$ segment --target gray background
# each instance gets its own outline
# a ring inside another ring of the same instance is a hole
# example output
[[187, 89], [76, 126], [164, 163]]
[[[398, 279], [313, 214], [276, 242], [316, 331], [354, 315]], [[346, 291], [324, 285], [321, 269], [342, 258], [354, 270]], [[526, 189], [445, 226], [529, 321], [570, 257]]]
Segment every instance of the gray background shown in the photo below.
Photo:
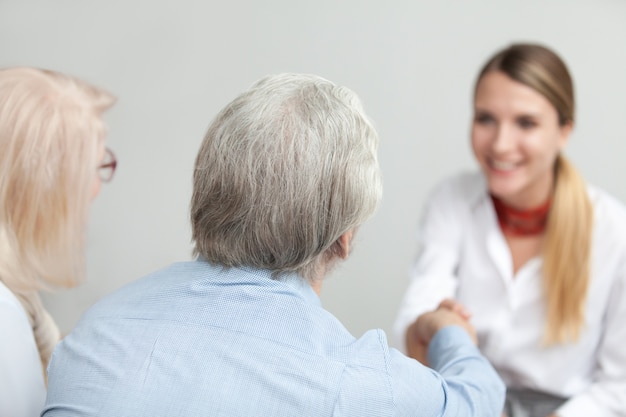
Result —
[[440, 179], [459, 170], [476, 168], [468, 141], [472, 85], [478, 68], [494, 51], [514, 41], [539, 41], [554, 48], [568, 62], [576, 83], [578, 103], [576, 130], [566, 152], [588, 179], [626, 201], [624, 158], [626, 154], [626, 0], [426, 1], [304, 1], [284, 0], [254, 1], [57, 0], [53, 1], [0, 0], [0, 66], [31, 65], [64, 71], [101, 85], [117, 95], [120, 102], [105, 116], [110, 129], [109, 146], [116, 151], [120, 165], [113, 183], [105, 185], [93, 206], [87, 242], [87, 277], [82, 287], [46, 296], [46, 302], [64, 332], [69, 331], [85, 308], [119, 286], [174, 261], [191, 259], [190, 230], [187, 215], [193, 161], [205, 130], [218, 110], [262, 75], [281, 72], [313, 72], [357, 91], [381, 135], [380, 158], [384, 176], [384, 200], [377, 214], [360, 230], [352, 257], [329, 276], [322, 293], [322, 302], [357, 336], [374, 326], [389, 331], [408, 278], [408, 269], [413, 257], [415, 228], [425, 196]]

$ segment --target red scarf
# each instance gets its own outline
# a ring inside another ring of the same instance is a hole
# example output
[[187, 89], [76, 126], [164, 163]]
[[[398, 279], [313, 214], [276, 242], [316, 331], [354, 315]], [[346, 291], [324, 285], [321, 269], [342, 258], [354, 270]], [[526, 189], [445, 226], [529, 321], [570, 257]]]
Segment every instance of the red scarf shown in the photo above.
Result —
[[491, 195], [494, 206], [498, 219], [501, 230], [506, 234], [517, 236], [531, 236], [540, 234], [545, 231], [549, 211], [551, 204], [551, 199], [548, 199], [543, 205], [531, 209], [523, 210], [517, 209], [507, 205], [495, 196]]

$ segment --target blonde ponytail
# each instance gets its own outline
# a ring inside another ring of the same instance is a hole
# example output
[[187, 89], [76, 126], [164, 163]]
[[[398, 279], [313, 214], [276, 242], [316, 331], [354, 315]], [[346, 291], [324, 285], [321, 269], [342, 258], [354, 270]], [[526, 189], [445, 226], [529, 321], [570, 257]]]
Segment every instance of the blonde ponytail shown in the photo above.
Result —
[[543, 256], [543, 281], [547, 320], [544, 339], [547, 344], [565, 343], [578, 340], [585, 323], [585, 307], [590, 278], [590, 263], [593, 223], [593, 210], [584, 180], [569, 161], [560, 155], [556, 162], [556, 184], [546, 232], [546, 240]]

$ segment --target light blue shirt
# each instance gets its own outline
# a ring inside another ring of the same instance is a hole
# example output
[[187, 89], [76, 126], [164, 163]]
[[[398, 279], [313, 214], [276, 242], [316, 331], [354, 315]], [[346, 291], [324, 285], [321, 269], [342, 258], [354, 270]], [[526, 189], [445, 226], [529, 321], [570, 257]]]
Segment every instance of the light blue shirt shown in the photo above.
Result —
[[202, 261], [175, 264], [128, 285], [95, 305], [55, 350], [49, 368], [49, 390], [43, 416], [169, 417], [182, 416], [273, 416], [299, 417], [314, 416], [500, 416], [504, 399], [504, 387], [495, 372], [474, 346], [465, 331], [455, 326], [446, 327], [436, 334], [430, 347], [429, 360], [436, 372], [388, 347], [384, 331], [371, 329], [358, 339], [354, 338], [335, 317], [321, 307], [319, 298], [308, 284], [295, 275], [273, 280], [269, 271], [216, 267]]

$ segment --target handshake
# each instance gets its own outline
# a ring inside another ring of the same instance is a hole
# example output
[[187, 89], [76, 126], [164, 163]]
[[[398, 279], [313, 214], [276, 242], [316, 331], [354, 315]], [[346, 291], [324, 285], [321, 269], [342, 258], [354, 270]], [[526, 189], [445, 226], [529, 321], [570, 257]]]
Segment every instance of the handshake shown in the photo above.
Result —
[[464, 328], [476, 345], [477, 341], [476, 332], [474, 328], [469, 322], [470, 314], [462, 304], [450, 299], [444, 299], [435, 310], [420, 315], [417, 319], [408, 329], [406, 335], [406, 339], [407, 355], [428, 366], [427, 352], [431, 340], [438, 331], [444, 327], [452, 325], [456, 325]]

